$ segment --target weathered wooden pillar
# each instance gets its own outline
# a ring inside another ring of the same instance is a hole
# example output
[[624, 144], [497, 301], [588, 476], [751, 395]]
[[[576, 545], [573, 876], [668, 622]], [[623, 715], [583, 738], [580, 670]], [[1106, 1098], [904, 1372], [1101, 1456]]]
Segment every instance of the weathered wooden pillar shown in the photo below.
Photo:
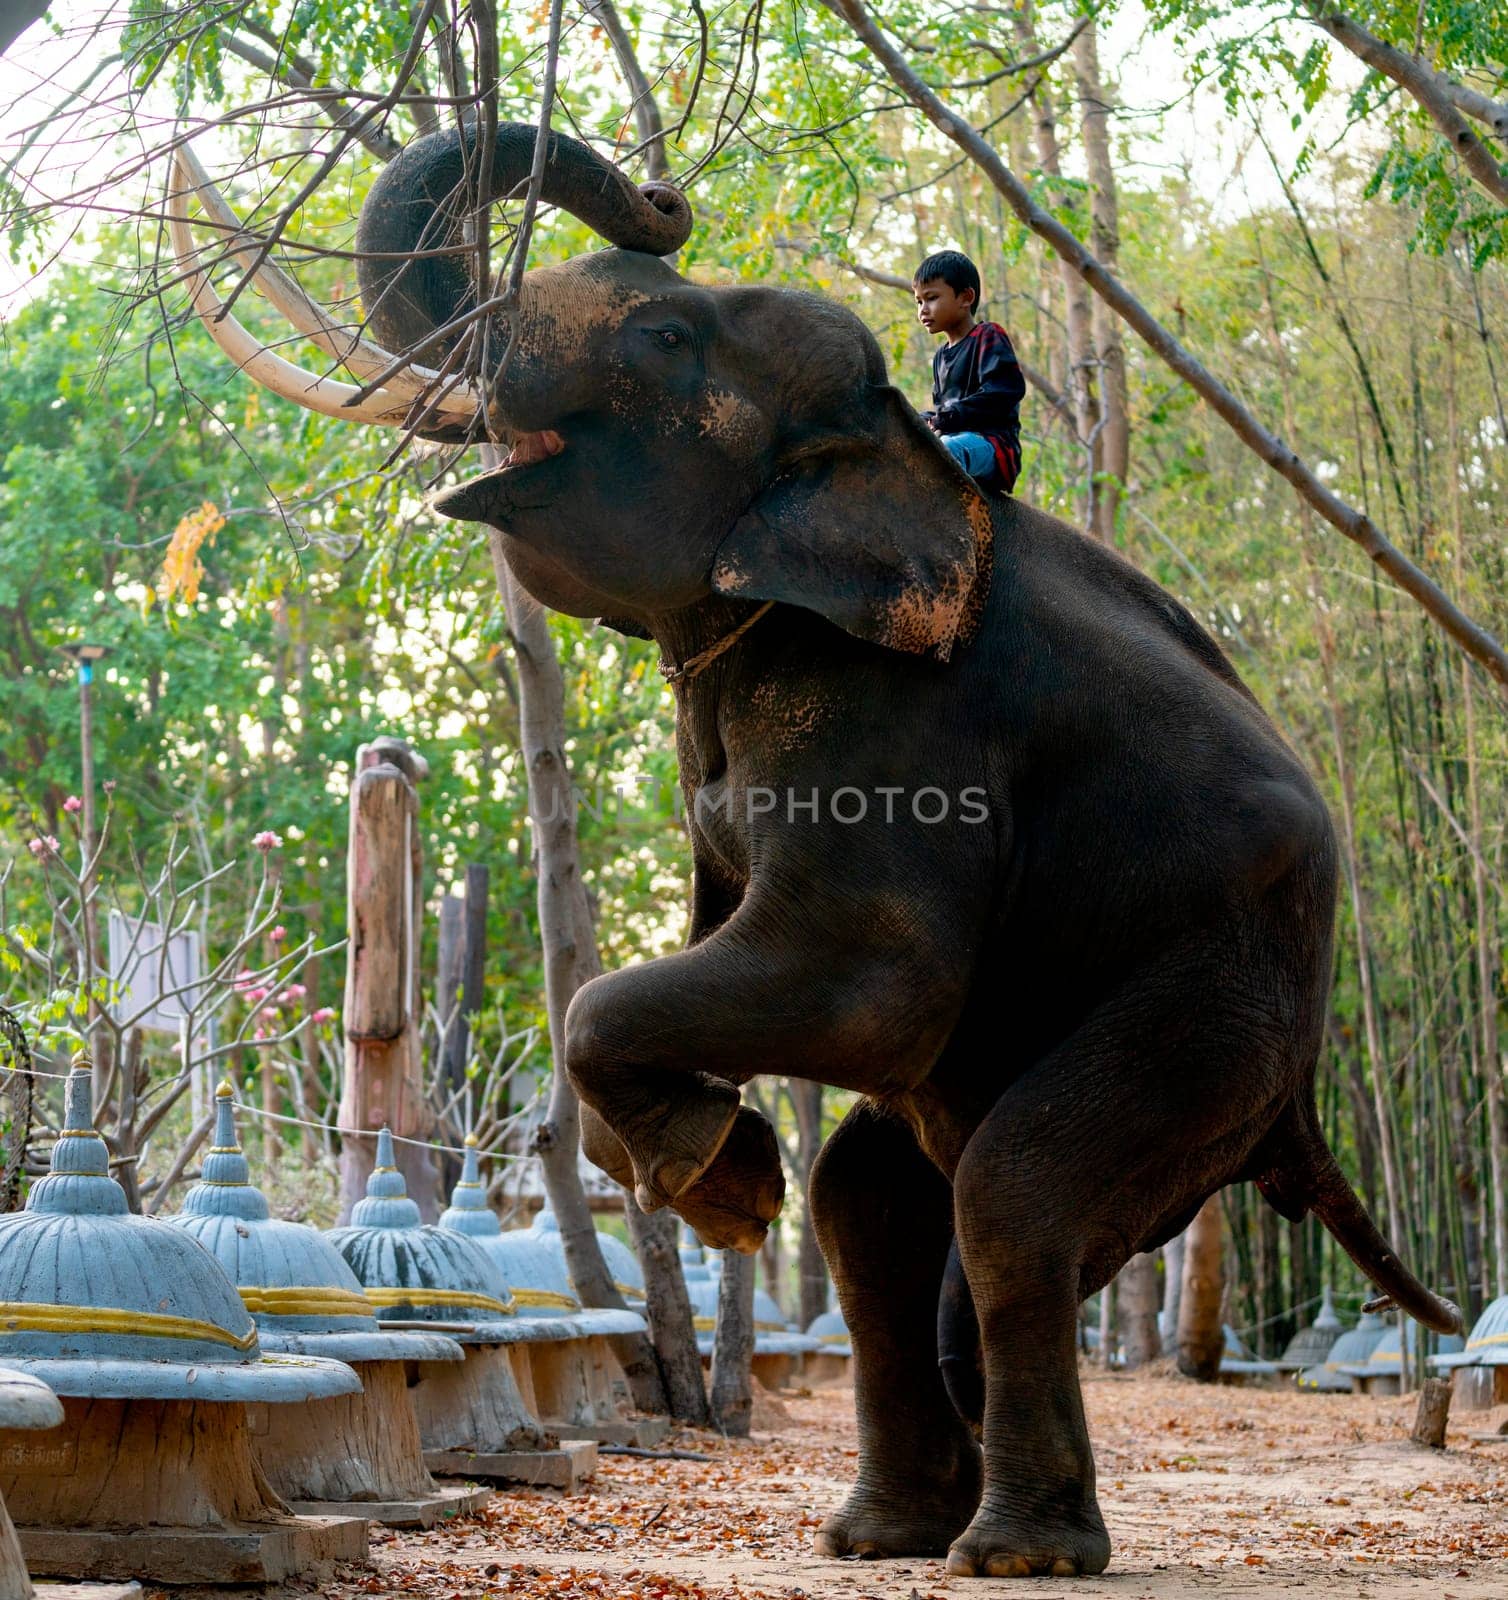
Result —
[[338, 1118], [341, 1134], [341, 1222], [363, 1196], [373, 1165], [377, 1130], [388, 1125], [397, 1136], [396, 1162], [425, 1221], [433, 1222], [440, 1213], [439, 1178], [431, 1152], [403, 1140], [429, 1136], [433, 1117], [423, 1097], [417, 967], [422, 917], [422, 851], [418, 821], [418, 785], [428, 774], [428, 764], [402, 741], [384, 737], [358, 749], [351, 790], [348, 856], [348, 949], [343, 1021], [346, 1042], [344, 1083]]

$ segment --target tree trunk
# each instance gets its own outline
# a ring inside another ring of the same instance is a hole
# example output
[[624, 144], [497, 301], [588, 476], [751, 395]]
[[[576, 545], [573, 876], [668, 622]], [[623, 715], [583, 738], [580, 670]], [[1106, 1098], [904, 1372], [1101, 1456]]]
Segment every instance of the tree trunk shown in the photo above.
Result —
[[[1094, 501], [1094, 532], [1106, 544], [1113, 544], [1119, 500], [1129, 472], [1130, 424], [1124, 351], [1120, 321], [1097, 295], [1092, 304], [1091, 329], [1100, 382], [1099, 480]], [[1097, 24], [1090, 18], [1079, 33], [1072, 51], [1081, 112], [1081, 127], [1091, 194], [1091, 249], [1111, 272], [1118, 272], [1119, 240], [1118, 197], [1109, 138], [1109, 101], [1102, 83], [1097, 50]]]
[[1114, 1278], [1101, 1289], [1099, 1332], [1099, 1363], [1107, 1369], [1113, 1365], [1118, 1341], [1116, 1295], [1116, 1282]]
[[[1086, 500], [1083, 524], [1087, 532], [1099, 529], [1098, 478], [1100, 463], [1099, 410], [1093, 375], [1095, 357], [1089, 287], [1083, 277], [1066, 261], [1059, 261], [1059, 273], [1064, 296], [1067, 351], [1064, 388], [1072, 403], [1086, 486]], [[1051, 92], [1044, 84], [1031, 97], [1036, 114], [1034, 125], [1039, 166], [1061, 196], [1063, 185], [1062, 165]], [[1029, 3], [1017, 14], [1016, 31], [1023, 55], [1039, 54]]]
[[713, 1425], [730, 1437], [748, 1437], [752, 1424], [752, 1366], [755, 1336], [753, 1306], [754, 1284], [754, 1258], [731, 1250], [723, 1253], [712, 1364], [710, 1405]]
[[1162, 1349], [1157, 1319], [1159, 1298], [1156, 1253], [1143, 1252], [1131, 1257], [1118, 1276], [1120, 1317], [1123, 1334], [1126, 1371], [1134, 1370], [1158, 1358]]
[[1224, 1344], [1221, 1314], [1223, 1287], [1223, 1217], [1219, 1192], [1208, 1198], [1186, 1232], [1183, 1271], [1183, 1283], [1179, 1315], [1177, 1364], [1180, 1372], [1201, 1382], [1214, 1382], [1219, 1370]]
[[669, 1414], [677, 1420], [700, 1428], [709, 1425], [710, 1417], [702, 1366], [695, 1339], [693, 1315], [678, 1254], [678, 1217], [667, 1208], [647, 1215], [638, 1206], [631, 1192], [625, 1190], [624, 1204], [630, 1238], [645, 1275], [647, 1310], [650, 1335], [668, 1401]]
[[827, 1309], [828, 1275], [817, 1238], [810, 1202], [810, 1174], [822, 1142], [822, 1109], [823, 1085], [805, 1080], [790, 1079], [789, 1091], [796, 1118], [803, 1205], [798, 1241], [799, 1325], [804, 1330]]
[[[585, 890], [580, 878], [574, 791], [565, 751], [564, 682], [543, 609], [514, 581], [495, 534], [489, 544], [517, 661], [521, 743], [525, 758], [538, 885], [538, 902], [553, 1069], [549, 1105], [534, 1137], [544, 1184], [559, 1227], [568, 1269], [577, 1295], [587, 1307], [626, 1309], [603, 1259], [578, 1169], [580, 1112], [577, 1098], [565, 1071], [564, 1019], [577, 988], [601, 971]], [[645, 1335], [627, 1336], [618, 1345], [637, 1410], [663, 1414], [668, 1403], [652, 1348]], [[484, 470], [494, 469], [501, 459], [493, 446], [482, 448]]]
[[386, 1125], [402, 1138], [395, 1144], [396, 1160], [424, 1220], [435, 1222], [440, 1210], [436, 1167], [429, 1150], [402, 1140], [424, 1137], [430, 1132], [431, 1116], [423, 1095], [419, 1055], [417, 953], [422, 897], [422, 855], [417, 825], [418, 785], [428, 774], [427, 764], [400, 740], [381, 738], [358, 749], [351, 791], [348, 860], [348, 961], [342, 1021], [346, 1039], [343, 1091], [337, 1121], [343, 1135], [340, 1161], [341, 1223], [362, 1196], [373, 1165], [376, 1131]]

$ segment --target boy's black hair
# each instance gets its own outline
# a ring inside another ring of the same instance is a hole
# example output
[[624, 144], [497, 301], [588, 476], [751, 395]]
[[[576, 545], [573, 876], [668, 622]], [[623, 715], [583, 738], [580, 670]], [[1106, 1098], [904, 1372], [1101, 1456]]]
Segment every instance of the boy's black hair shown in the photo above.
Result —
[[929, 255], [916, 270], [913, 276], [913, 285], [938, 281], [945, 282], [956, 295], [966, 288], [974, 291], [974, 311], [978, 311], [982, 295], [979, 273], [973, 262], [968, 257], [956, 250], [943, 250]]

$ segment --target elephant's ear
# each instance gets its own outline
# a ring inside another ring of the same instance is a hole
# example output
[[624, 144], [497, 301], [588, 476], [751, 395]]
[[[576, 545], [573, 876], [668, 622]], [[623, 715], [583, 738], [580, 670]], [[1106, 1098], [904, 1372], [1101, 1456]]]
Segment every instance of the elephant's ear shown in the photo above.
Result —
[[992, 521], [985, 497], [957, 466], [895, 388], [873, 386], [852, 431], [827, 437], [766, 488], [734, 525], [713, 558], [712, 585], [721, 594], [792, 603], [817, 612], [859, 638], [942, 661], [972, 635], [987, 596], [992, 565]]

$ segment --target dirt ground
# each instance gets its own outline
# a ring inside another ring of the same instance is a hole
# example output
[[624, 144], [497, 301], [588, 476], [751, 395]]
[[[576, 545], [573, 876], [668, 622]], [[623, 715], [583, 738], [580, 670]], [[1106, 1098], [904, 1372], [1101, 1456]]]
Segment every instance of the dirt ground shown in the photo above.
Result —
[[1086, 1375], [1085, 1391], [1098, 1465], [1101, 1500], [1115, 1547], [1110, 1572], [1097, 1580], [967, 1580], [946, 1578], [941, 1560], [819, 1561], [810, 1550], [813, 1529], [843, 1496], [854, 1472], [856, 1445], [850, 1389], [788, 1392], [759, 1404], [755, 1438], [737, 1443], [685, 1432], [671, 1443], [709, 1456], [704, 1463], [605, 1457], [590, 1490], [567, 1499], [546, 1490], [500, 1495], [478, 1518], [422, 1534], [380, 1535], [373, 1570], [320, 1589], [336, 1597], [419, 1595], [442, 1600], [531, 1595], [546, 1600], [959, 1600], [978, 1595], [1099, 1595], [1108, 1600], [1175, 1600], [1304, 1594], [1304, 1600], [1508, 1600], [1508, 1444], [1468, 1438], [1508, 1422], [1508, 1408], [1453, 1416], [1447, 1452], [1430, 1452], [1408, 1443], [1415, 1400], [1202, 1388], [1177, 1379]]

